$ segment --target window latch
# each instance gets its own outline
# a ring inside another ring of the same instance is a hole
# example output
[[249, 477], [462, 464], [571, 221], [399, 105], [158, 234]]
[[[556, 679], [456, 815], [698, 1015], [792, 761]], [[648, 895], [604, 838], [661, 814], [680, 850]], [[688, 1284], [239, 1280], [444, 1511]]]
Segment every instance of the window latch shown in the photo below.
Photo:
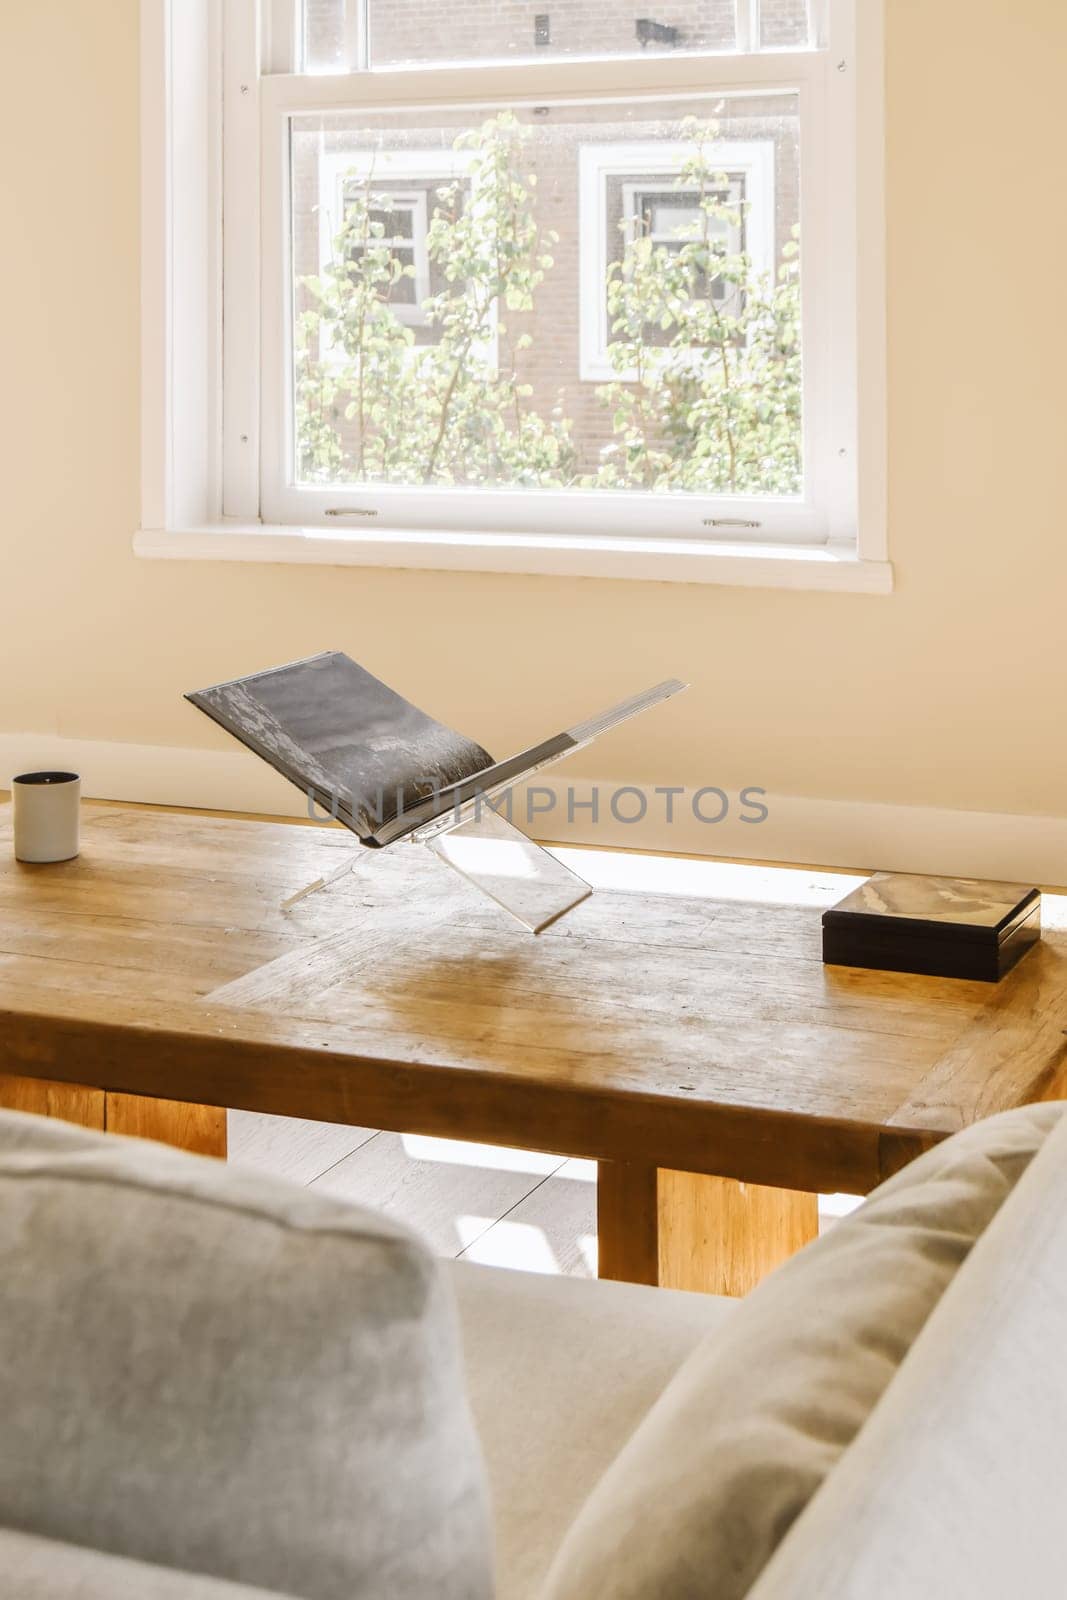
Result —
[[735, 518], [706, 518], [702, 520], [703, 527], [726, 528], [759, 529], [763, 524], [758, 520]]
[[340, 508], [327, 508], [324, 514], [328, 517], [338, 518], [350, 516], [372, 518], [378, 515], [377, 509], [352, 507], [344, 507]]

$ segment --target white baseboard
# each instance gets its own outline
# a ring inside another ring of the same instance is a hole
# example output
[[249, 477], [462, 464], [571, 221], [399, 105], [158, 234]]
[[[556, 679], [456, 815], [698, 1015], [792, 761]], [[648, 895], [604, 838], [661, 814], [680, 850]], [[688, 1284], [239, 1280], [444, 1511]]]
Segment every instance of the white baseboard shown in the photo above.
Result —
[[293, 787], [250, 753], [237, 748], [227, 751], [75, 739], [44, 734], [0, 734], [0, 787], [6, 787], [10, 777], [21, 771], [58, 769], [80, 773], [83, 793], [86, 797], [176, 806], [293, 815], [306, 811]]
[[[730, 793], [730, 812], [719, 824], [700, 823], [692, 813], [691, 791], [677, 799], [674, 824], [648, 817], [643, 824], [620, 825], [602, 806], [599, 826], [592, 829], [579, 810], [573, 826], [566, 823], [565, 799], [536, 830], [538, 836], [573, 844], [588, 843], [702, 855], [843, 868], [860, 871], [877, 869], [1016, 881], [1053, 886], [1067, 884], [1067, 817], [1020, 815], [772, 794], [762, 796], [769, 815], [759, 824], [740, 820], [737, 795]], [[575, 799], [588, 799], [593, 785], [573, 780]], [[612, 784], [600, 784], [601, 795], [611, 794]], [[706, 811], [714, 815], [716, 801], [709, 797]], [[567, 785], [558, 782], [550, 787], [566, 790]]]
[[[1067, 883], [1067, 817], [1020, 815], [768, 794], [759, 796], [769, 812], [764, 822], [745, 822], [736, 792], [728, 792], [729, 810], [721, 822], [701, 822], [694, 813], [692, 789], [673, 796], [673, 821], [667, 822], [665, 795], [610, 779], [597, 782], [568, 777], [565, 768], [551, 775], [539, 774], [530, 788], [532, 799], [517, 791], [513, 818], [539, 837], [559, 842], [860, 869], [876, 868], [1015, 880], [1051, 885]], [[0, 735], [0, 787], [18, 770], [57, 768], [79, 771], [88, 797], [279, 815], [306, 816], [306, 802], [282, 779], [249, 753], [74, 739], [33, 733]], [[710, 792], [699, 802], [706, 816], [714, 816], [723, 804]], [[618, 818], [639, 811], [643, 794], [646, 808], [642, 821], [628, 823]], [[594, 788], [598, 791], [598, 816], [594, 823], [590, 805]]]

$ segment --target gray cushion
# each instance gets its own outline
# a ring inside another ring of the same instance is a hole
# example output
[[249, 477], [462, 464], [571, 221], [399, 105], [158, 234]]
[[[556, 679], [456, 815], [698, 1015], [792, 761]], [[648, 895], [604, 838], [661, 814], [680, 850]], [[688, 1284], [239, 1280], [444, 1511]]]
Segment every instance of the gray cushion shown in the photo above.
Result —
[[397, 1224], [351, 1205], [146, 1142], [107, 1137], [53, 1122], [0, 1113], [0, 1419], [0, 1523], [62, 1541], [319, 1600], [478, 1600], [491, 1594], [491, 1545], [483, 1470], [463, 1386], [453, 1299], [439, 1267], [423, 1246]]
[[738, 1301], [613, 1282], [594, 1282], [479, 1266], [460, 1261], [451, 1265], [460, 1312], [463, 1347], [474, 1413], [488, 1465], [497, 1545], [497, 1600], [529, 1600], [538, 1590], [562, 1536], [596, 1482], [683, 1361], [709, 1333], [738, 1312]]
[[275, 1592], [155, 1566], [0, 1528], [0, 1592], [12, 1600], [286, 1600]]
[[[994, 1117], [930, 1151], [873, 1194], [861, 1208], [771, 1276], [689, 1359], [609, 1468], [564, 1540], [543, 1591], [552, 1600], [708, 1600], [737, 1600], [748, 1592], [777, 1545], [861, 1429], [955, 1274], [1064, 1111], [1053, 1103]], [[781, 1592], [794, 1596], [820, 1593], [803, 1587]]]

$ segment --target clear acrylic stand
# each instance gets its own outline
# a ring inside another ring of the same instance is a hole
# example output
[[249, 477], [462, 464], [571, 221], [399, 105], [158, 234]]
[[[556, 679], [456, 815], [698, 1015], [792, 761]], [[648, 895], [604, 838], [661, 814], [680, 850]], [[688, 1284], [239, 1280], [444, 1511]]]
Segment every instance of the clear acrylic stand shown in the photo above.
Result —
[[[480, 796], [454, 812], [449, 813], [408, 836], [404, 843], [422, 845], [517, 919], [530, 933], [539, 933], [591, 894], [591, 886], [511, 823]], [[280, 909], [285, 913], [308, 897], [332, 885], [354, 870], [359, 860], [355, 853], [333, 872], [310, 883], [281, 902]]]
[[[407, 795], [414, 788], [414, 804], [382, 818], [371, 832], [363, 777], [358, 783], [359, 805], [346, 790], [346, 811], [340, 816], [340, 791], [330, 789], [329, 774], [315, 761], [320, 782], [306, 788], [310, 803], [333, 794], [332, 818], [343, 821], [367, 846], [384, 847], [404, 841], [421, 843], [536, 934], [591, 895], [591, 886], [514, 826], [509, 818], [511, 787], [590, 744], [612, 728], [648, 710], [686, 687], [680, 680], [670, 678], [503, 761], [487, 759], [473, 773], [442, 788], [418, 779], [397, 793]], [[294, 783], [293, 753], [300, 757], [302, 748], [268, 707], [260, 704], [246, 687], [268, 673], [187, 696]], [[398, 696], [346, 657], [335, 652], [272, 670], [272, 674], [316, 671], [325, 662], [355, 678], [366, 694], [368, 682], [380, 702], [384, 696], [394, 718]], [[281, 903], [285, 912], [351, 871], [354, 861], [303, 887]], [[459, 737], [402, 699], [403, 714], [452, 746]], [[359, 742], [342, 740], [335, 754], [338, 769], [361, 773]], [[303, 706], [304, 719], [324, 715], [323, 708]], [[492, 800], [503, 795], [507, 816], [502, 816]]]
[[537, 934], [593, 893], [591, 886], [491, 807], [479, 807], [474, 815], [421, 841], [447, 864], [512, 915], [532, 933]]
[[358, 859], [354, 852], [352, 857], [346, 860], [343, 865], [325, 877], [316, 879], [281, 902], [279, 909], [286, 913], [307, 897], [331, 885], [355, 869]]

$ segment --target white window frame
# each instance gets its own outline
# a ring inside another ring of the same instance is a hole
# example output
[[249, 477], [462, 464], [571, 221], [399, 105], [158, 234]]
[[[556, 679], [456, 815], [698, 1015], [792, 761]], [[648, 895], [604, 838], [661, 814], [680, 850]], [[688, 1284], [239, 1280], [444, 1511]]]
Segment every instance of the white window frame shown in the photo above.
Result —
[[[857, 0], [822, 0], [825, 50], [706, 56], [680, 54], [340, 75], [300, 75], [274, 70], [296, 59], [296, 4], [284, 0], [142, 0], [143, 256], [143, 501], [138, 553], [157, 557], [415, 566], [886, 591], [893, 585], [886, 552], [883, 9]], [[285, 393], [284, 353], [276, 331], [287, 283], [285, 191], [288, 117], [303, 110], [533, 104], [776, 91], [799, 93], [803, 155], [802, 220], [805, 259], [833, 262], [833, 272], [807, 272], [803, 347], [826, 353], [821, 393], [807, 408], [806, 430], [822, 443], [807, 450], [809, 502], [783, 510], [780, 502], [735, 499], [696, 531], [681, 496], [658, 496], [654, 528], [637, 493], [449, 491], [465, 497], [463, 525], [440, 526], [438, 490], [315, 491], [294, 498], [287, 484], [272, 503], [268, 477], [279, 426], [275, 397]], [[758, 0], [737, 0], [750, 29], [758, 18]], [[323, 520], [347, 501], [353, 516]]]
[[[609, 336], [605, 276], [613, 242], [608, 217], [608, 187], [611, 179], [659, 177], [672, 182], [692, 152], [692, 145], [670, 141], [635, 141], [585, 145], [579, 152], [580, 377], [584, 381], [606, 382], [619, 377], [608, 356]], [[756, 272], [773, 274], [775, 269], [774, 152], [769, 141], [718, 141], [709, 147], [709, 159], [715, 170], [746, 178], [746, 246]], [[642, 189], [642, 183], [624, 181], [624, 189]]]

